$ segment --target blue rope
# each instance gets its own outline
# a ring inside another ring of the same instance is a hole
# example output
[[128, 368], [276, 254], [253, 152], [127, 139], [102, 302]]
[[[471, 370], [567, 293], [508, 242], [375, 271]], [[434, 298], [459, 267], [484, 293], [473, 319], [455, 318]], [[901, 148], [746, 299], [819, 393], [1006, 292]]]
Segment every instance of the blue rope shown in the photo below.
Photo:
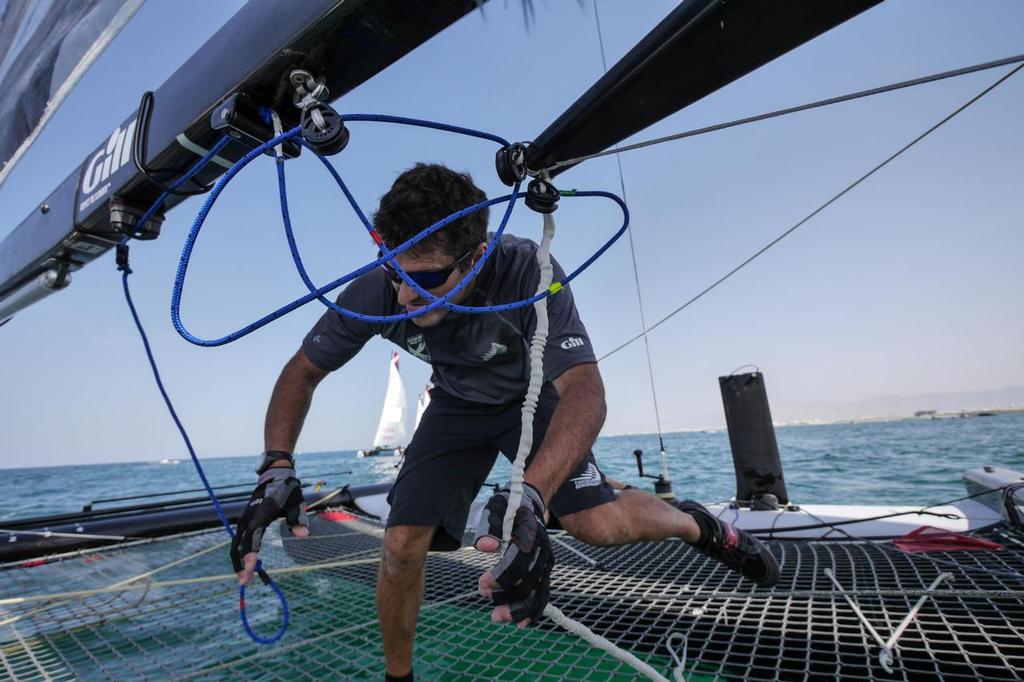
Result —
[[[476, 314], [509, 310], [527, 306], [558, 291], [554, 288], [520, 301], [492, 306], [464, 306], [450, 302], [483, 268], [506, 228], [516, 201], [524, 197], [518, 182], [510, 194], [478, 203], [454, 213], [426, 228], [393, 250], [380, 241], [365, 214], [332, 164], [320, 154], [316, 155], [330, 172], [366, 230], [381, 249], [382, 255], [375, 260], [319, 288], [310, 280], [297, 248], [289, 214], [283, 158], [278, 157], [277, 164], [282, 215], [290, 251], [298, 272], [309, 293], [244, 327], [218, 339], [202, 339], [189, 333], [180, 319], [181, 299], [188, 265], [200, 231], [217, 198], [233, 177], [255, 159], [285, 141], [297, 137], [302, 145], [309, 146], [300, 136], [301, 128], [296, 127], [277, 136], [247, 153], [218, 179], [198, 212], [185, 242], [172, 290], [171, 317], [175, 330], [188, 341], [199, 346], [220, 346], [240, 338], [315, 299], [342, 315], [370, 322], [394, 322], [418, 316], [442, 306], [455, 311]], [[501, 222], [485, 253], [450, 292], [437, 298], [414, 282], [394, 258], [452, 222], [501, 202], [508, 202]], [[367, 315], [342, 308], [323, 295], [384, 263], [389, 262], [406, 282], [428, 301], [428, 305], [414, 312], [383, 316]], [[234, 532], [205, 474], [189, 438], [163, 385], [152, 350], [131, 297], [128, 282], [128, 241], [135, 235], [126, 235], [118, 246], [118, 260], [125, 297], [141, 338], [160, 393], [184, 441], [194, 465], [226, 531], [233, 538]], [[492, 141], [504, 146], [509, 143], [499, 136], [451, 125], [387, 115], [351, 114], [340, 117], [344, 121], [367, 121], [393, 123], [446, 131]], [[248, 621], [245, 603], [245, 585], [239, 587], [239, 613], [245, 632], [256, 642], [268, 644], [278, 641], [286, 632], [289, 622], [289, 607], [283, 591], [266, 573], [258, 560], [256, 571], [278, 596], [282, 609], [282, 625], [275, 635], [265, 638], [254, 631]], [[577, 192], [573, 191], [562, 196], [609, 198], [623, 210], [623, 225], [599, 250], [557, 285], [565, 286], [601, 256], [627, 229], [629, 221], [628, 209], [620, 198], [610, 193], [598, 191]], [[204, 156], [157, 198], [137, 224], [136, 233], [164, 203], [172, 191], [190, 178], [211, 160], [230, 140], [225, 136]]]
[[[454, 311], [473, 314], [511, 310], [531, 305], [555, 292], [550, 290], [516, 302], [489, 306], [467, 306], [446, 302], [465, 286], [480, 271], [506, 227], [511, 211], [511, 203], [524, 197], [516, 184], [512, 194], [469, 207], [451, 215], [442, 221], [442, 225], [487, 206], [506, 201], [510, 204], [495, 235], [481, 260], [460, 281], [452, 291], [439, 299], [410, 278], [394, 259], [387, 259], [405, 282], [431, 304], [415, 312], [388, 316], [367, 315], [346, 309], [320, 296], [317, 297], [324, 305], [344, 316], [369, 322], [385, 323], [403, 320], [423, 314], [439, 306], [442, 298], [444, 307]], [[565, 286], [587, 268], [624, 234], [629, 224], [629, 213], [626, 204], [617, 196], [606, 191], [564, 191], [561, 196], [576, 197], [601, 197], [614, 201], [623, 212], [623, 223], [610, 239], [579, 267], [558, 284]], [[278, 157], [278, 176], [283, 220], [290, 249], [299, 274], [311, 293], [322, 291], [310, 282], [296, 248], [287, 206], [287, 195], [284, 176], [283, 159]], [[300, 138], [301, 142], [317, 156], [331, 174], [368, 232], [373, 235], [374, 229], [335, 168], [328, 159], [318, 154]], [[401, 247], [390, 253], [384, 244], [378, 244], [384, 257], [401, 252]], [[440, 225], [436, 224], [414, 238], [417, 242]], [[375, 120], [367, 114], [367, 120]]]
[[[163, 383], [151, 346], [131, 296], [128, 277], [133, 272], [128, 263], [128, 242], [133, 235], [125, 235], [118, 245], [118, 269], [122, 271], [122, 285], [126, 301], [143, 344], [157, 387], [190, 455], [191, 459], [223, 526], [230, 537], [234, 539], [234, 531], [205, 473], [186, 430], [177, 413]], [[264, 644], [271, 644], [283, 638], [289, 623], [289, 607], [283, 591], [269, 576], [262, 567], [262, 562], [258, 561], [255, 568], [261, 579], [271, 587], [279, 599], [282, 610], [282, 625], [272, 637], [263, 637], [254, 631], [249, 623], [245, 606], [245, 585], [239, 586], [240, 617], [245, 631], [254, 641]], [[169, 186], [168, 190], [161, 193], [138, 222], [135, 230], [136, 234], [164, 203], [173, 191], [199, 171], [230, 141], [226, 136], [220, 140], [182, 176]]]
[[[528, 306], [558, 291], [558, 287], [516, 302], [487, 306], [466, 306], [450, 302], [480, 271], [494, 252], [497, 243], [507, 226], [515, 201], [525, 196], [516, 184], [511, 194], [481, 202], [456, 212], [426, 228], [393, 250], [389, 250], [376, 236], [373, 226], [332, 164], [323, 156], [316, 154], [335, 180], [364, 227], [381, 249], [382, 255], [375, 260], [321, 287], [317, 287], [310, 279], [299, 254], [289, 213], [283, 158], [277, 157], [277, 167], [282, 218], [290, 251], [298, 273], [309, 293], [235, 331], [218, 338], [206, 339], [193, 335], [184, 325], [180, 317], [181, 298], [190, 258], [200, 231], [213, 205], [228, 182], [249, 163], [285, 140], [296, 138], [305, 146], [315, 152], [300, 136], [300, 128], [296, 127], [255, 148], [232, 166], [217, 182], [198, 213], [184, 245], [171, 296], [171, 320], [177, 332], [190, 343], [205, 347], [214, 347], [230, 343], [264, 326], [313, 300], [318, 300], [325, 306], [346, 317], [372, 323], [385, 323], [401, 321], [422, 315], [442, 306], [453, 311], [475, 314], [510, 310]], [[499, 227], [483, 255], [450, 292], [437, 298], [411, 279], [394, 258], [455, 220], [501, 202], [509, 202]], [[369, 315], [343, 308], [323, 295], [384, 263], [389, 262], [409, 286], [429, 303], [416, 311], [390, 315]], [[462, 127], [402, 117], [370, 114], [350, 114], [339, 117], [344, 121], [362, 121], [385, 122], [442, 130], [493, 141], [506, 146], [507, 141], [498, 136]], [[623, 224], [597, 252], [557, 285], [563, 286], [569, 283], [606, 251], [627, 230], [629, 218], [628, 210], [623, 201], [611, 193], [595, 191], [579, 192], [566, 192], [564, 196], [601, 197], [613, 200], [623, 212]]]

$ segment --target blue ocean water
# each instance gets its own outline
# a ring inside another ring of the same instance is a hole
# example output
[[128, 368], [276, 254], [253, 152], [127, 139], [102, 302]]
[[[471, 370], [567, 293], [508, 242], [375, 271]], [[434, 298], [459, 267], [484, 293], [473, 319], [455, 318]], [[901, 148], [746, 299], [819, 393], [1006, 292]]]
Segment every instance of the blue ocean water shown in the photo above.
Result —
[[[983, 417], [778, 427], [776, 433], [790, 497], [795, 503], [929, 504], [964, 495], [961, 471], [989, 464], [1024, 471], [1024, 413], [1009, 413]], [[148, 462], [14, 469], [3, 471], [7, 485], [0, 486], [0, 520], [74, 511], [96, 499], [201, 488], [201, 484], [185, 451], [176, 465]], [[726, 500], [735, 493], [735, 479], [726, 432], [674, 432], [665, 436], [669, 472], [677, 496], [706, 501]], [[330, 487], [384, 481], [394, 478], [396, 458], [358, 458], [353, 451], [299, 454], [297, 471], [306, 483], [323, 478]], [[638, 477], [632, 450], [642, 449], [647, 472], [660, 472], [657, 435], [648, 434], [600, 438], [594, 447], [598, 463], [608, 476], [649, 489], [650, 483]], [[255, 456], [203, 459], [204, 468], [213, 486], [245, 484], [233, 491], [242, 491], [254, 483]], [[508, 464], [501, 458], [489, 481], [507, 480]]]

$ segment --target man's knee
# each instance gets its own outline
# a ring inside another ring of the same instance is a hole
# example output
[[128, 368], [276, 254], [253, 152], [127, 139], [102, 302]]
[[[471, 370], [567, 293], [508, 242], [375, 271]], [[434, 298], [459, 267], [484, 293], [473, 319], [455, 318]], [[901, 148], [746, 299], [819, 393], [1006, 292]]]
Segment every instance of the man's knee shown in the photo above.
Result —
[[620, 523], [614, 522], [620, 511], [614, 501], [575, 513], [559, 517], [559, 521], [565, 530], [574, 537], [589, 544], [599, 546], [617, 545], [623, 542], [620, 531]]
[[422, 568], [435, 528], [415, 526], [394, 526], [387, 529], [385, 533], [381, 561], [381, 573], [388, 577], [395, 577], [407, 574], [411, 572], [418, 573]]

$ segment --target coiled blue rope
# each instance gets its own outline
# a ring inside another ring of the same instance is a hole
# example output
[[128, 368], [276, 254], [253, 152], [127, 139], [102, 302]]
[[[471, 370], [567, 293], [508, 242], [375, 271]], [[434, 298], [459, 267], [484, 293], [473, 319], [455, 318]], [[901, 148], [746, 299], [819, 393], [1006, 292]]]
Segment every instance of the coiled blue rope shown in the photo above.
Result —
[[[417, 241], [448, 223], [494, 204], [505, 202], [509, 203], [501, 222], [484, 255], [453, 289], [442, 297], [436, 297], [413, 280], [389, 255], [400, 253], [399, 249], [389, 252], [384, 244], [377, 244], [383, 253], [377, 263], [387, 259], [407, 284], [430, 303], [416, 312], [384, 316], [367, 315], [346, 309], [318, 294], [317, 299], [326, 306], [344, 316], [369, 322], [385, 323], [409, 319], [441, 306], [454, 311], [472, 314], [505, 311], [533, 305], [537, 301], [553, 294], [569, 283], [601, 256], [628, 229], [629, 219], [628, 207], [617, 195], [601, 191], [565, 191], [561, 196], [606, 198], [615, 202], [623, 212], [623, 222], [619, 229], [590, 257], [561, 281], [552, 284], [552, 289], [525, 299], [509, 303], [485, 306], [465, 306], [448, 301], [472, 280], [483, 266], [507, 226], [513, 203], [527, 195], [518, 191], [518, 183], [511, 194], [470, 206], [445, 218], [414, 237]], [[278, 177], [283, 221], [290, 250], [299, 275], [311, 293], [321, 292], [309, 279], [296, 247], [287, 202], [287, 194], [284, 170], [284, 159], [277, 157]], [[336, 170], [326, 158], [316, 155], [330, 172], [364, 225], [372, 235], [373, 228]]]
[[[208, 480], [185, 428], [176, 411], [164, 385], [146, 333], [131, 296], [128, 278], [132, 271], [128, 263], [128, 243], [132, 236], [126, 235], [118, 244], [118, 268], [122, 273], [122, 286], [126, 301], [143, 344], [157, 387], [190, 455], [191, 459], [221, 522], [229, 536], [234, 539], [234, 532], [217, 496]], [[278, 631], [270, 637], [264, 637], [255, 632], [248, 620], [245, 604], [245, 585], [239, 587], [240, 618], [246, 632], [254, 641], [264, 644], [271, 644], [283, 638], [289, 623], [289, 609], [286, 597], [280, 587], [269, 576], [262, 567], [262, 563], [258, 561], [255, 570], [263, 581], [271, 587], [278, 597], [282, 610], [282, 623]], [[140, 219], [135, 229], [140, 230], [163, 204], [173, 191], [203, 168], [230, 140], [225, 136], [219, 141], [183, 175], [170, 185], [167, 191], [162, 192]]]
[[[228, 170], [214, 186], [196, 217], [184, 245], [172, 292], [171, 309], [172, 324], [181, 336], [194, 345], [213, 347], [233, 342], [313, 300], [318, 300], [327, 307], [346, 317], [374, 323], [396, 322], [422, 315], [442, 306], [453, 311], [474, 314], [503, 311], [529, 306], [541, 299], [556, 293], [600, 257], [628, 228], [629, 218], [628, 209], [619, 197], [607, 192], [595, 191], [566, 191], [563, 196], [607, 198], [615, 202], [623, 212], [623, 224], [592, 256], [560, 282], [554, 283], [549, 290], [519, 301], [489, 306], [466, 306], [450, 302], [480, 271], [495, 251], [494, 247], [507, 226], [515, 201], [525, 196], [516, 184], [511, 194], [477, 203], [454, 213], [426, 228], [394, 249], [390, 249], [377, 238], [373, 227], [333, 165], [321, 155], [316, 155], [331, 174], [365, 228], [381, 251], [381, 257], [321, 287], [317, 287], [310, 279], [298, 251], [288, 209], [286, 183], [282, 157], [277, 159], [280, 198], [283, 221], [290, 251], [298, 272], [309, 293], [237, 330], [219, 338], [207, 339], [193, 335], [184, 325], [180, 317], [181, 298], [190, 258], [200, 231], [214, 204], [228, 182], [251, 161], [286, 140], [296, 138], [305, 146], [310, 147], [299, 137], [301, 129], [296, 127], [279, 135], [248, 153]], [[412, 280], [398, 264], [395, 257], [450, 223], [487, 207], [504, 202], [508, 203], [500, 224], [482, 258], [477, 261], [451, 291], [440, 297], [435, 296]], [[408, 285], [427, 301], [427, 305], [414, 311], [391, 315], [369, 315], [346, 309], [328, 299], [323, 295], [384, 263], [389, 262]], [[461, 127], [409, 118], [369, 114], [350, 114], [341, 116], [341, 121], [369, 121], [394, 123], [442, 130], [484, 139], [507, 145], [507, 141], [496, 135]]]

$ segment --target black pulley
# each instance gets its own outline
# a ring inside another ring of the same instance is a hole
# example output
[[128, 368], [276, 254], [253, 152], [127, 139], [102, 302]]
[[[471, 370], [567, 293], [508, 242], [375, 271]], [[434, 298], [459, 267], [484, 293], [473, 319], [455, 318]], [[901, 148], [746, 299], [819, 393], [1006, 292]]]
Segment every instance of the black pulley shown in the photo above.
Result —
[[[303, 110], [301, 117], [301, 133], [304, 140], [318, 153], [325, 156], [336, 154], [344, 149], [349, 139], [349, 133], [338, 113], [326, 104], [317, 104]], [[322, 116], [322, 127], [317, 125], [313, 111], [319, 111]]]
[[526, 147], [524, 143], [514, 143], [500, 149], [496, 152], [495, 163], [498, 176], [501, 181], [508, 186], [512, 186], [524, 179], [527, 175], [526, 160]]
[[525, 200], [525, 204], [530, 208], [540, 213], [548, 214], [554, 212], [557, 208], [558, 201], [561, 195], [559, 191], [548, 181], [535, 178], [529, 183]]

